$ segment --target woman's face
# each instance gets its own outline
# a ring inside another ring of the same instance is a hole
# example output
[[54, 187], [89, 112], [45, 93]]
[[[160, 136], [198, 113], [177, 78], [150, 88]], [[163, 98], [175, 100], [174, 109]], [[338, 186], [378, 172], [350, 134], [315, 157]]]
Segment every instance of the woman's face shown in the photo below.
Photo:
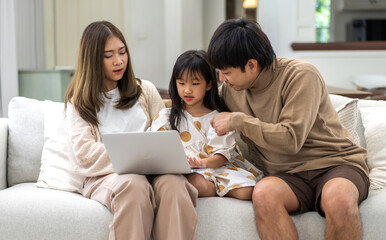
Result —
[[108, 91], [113, 89], [117, 87], [117, 82], [122, 79], [124, 73], [126, 69], [128, 60], [128, 55], [124, 44], [117, 36], [113, 36], [107, 40], [104, 51], [104, 79], [106, 87]]

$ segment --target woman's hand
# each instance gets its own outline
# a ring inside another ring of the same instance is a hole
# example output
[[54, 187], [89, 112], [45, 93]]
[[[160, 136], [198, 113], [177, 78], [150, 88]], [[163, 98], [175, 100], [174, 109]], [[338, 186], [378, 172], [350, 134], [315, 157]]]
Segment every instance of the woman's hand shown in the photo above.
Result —
[[194, 157], [188, 157], [188, 162], [189, 164], [192, 169], [199, 168], [206, 168], [207, 164], [207, 163], [206, 159], [197, 159]]

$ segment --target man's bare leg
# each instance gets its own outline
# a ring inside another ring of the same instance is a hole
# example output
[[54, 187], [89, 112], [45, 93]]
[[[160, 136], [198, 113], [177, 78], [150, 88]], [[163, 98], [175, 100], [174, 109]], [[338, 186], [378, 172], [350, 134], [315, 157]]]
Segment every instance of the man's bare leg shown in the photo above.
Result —
[[296, 228], [291, 218], [288, 213], [298, 210], [300, 205], [296, 196], [288, 184], [279, 178], [273, 176], [264, 178], [257, 183], [254, 189], [252, 199], [255, 212], [256, 222], [260, 238], [263, 240], [270, 239], [298, 239], [298, 236]]
[[357, 187], [349, 180], [342, 178], [335, 178], [328, 181], [324, 186], [322, 190], [321, 201], [321, 206], [326, 216], [326, 222], [325, 239], [338, 239], [342, 240], [347, 239], [353, 240], [358, 239], [362, 239], [362, 226], [359, 214], [358, 201], [359, 193]]

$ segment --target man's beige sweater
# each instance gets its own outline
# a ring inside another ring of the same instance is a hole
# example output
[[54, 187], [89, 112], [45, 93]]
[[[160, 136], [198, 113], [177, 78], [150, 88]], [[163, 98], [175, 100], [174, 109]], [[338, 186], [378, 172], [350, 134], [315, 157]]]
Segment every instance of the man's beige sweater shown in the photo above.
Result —
[[332, 166], [346, 164], [356, 166], [368, 174], [368, 169], [365, 163], [366, 155], [366, 150], [354, 144], [350, 132], [340, 124], [337, 114], [333, 107], [328, 95], [327, 89], [321, 75], [315, 67], [305, 61], [277, 58], [272, 65], [262, 71], [247, 90], [237, 91], [224, 84], [222, 85], [221, 94], [227, 105], [232, 112], [230, 120], [230, 130], [235, 130], [245, 136], [249, 149], [257, 159], [249, 159], [257, 165], [261, 166], [258, 161], [262, 161], [267, 172], [271, 174], [286, 172], [293, 173], [301, 171], [319, 169]]

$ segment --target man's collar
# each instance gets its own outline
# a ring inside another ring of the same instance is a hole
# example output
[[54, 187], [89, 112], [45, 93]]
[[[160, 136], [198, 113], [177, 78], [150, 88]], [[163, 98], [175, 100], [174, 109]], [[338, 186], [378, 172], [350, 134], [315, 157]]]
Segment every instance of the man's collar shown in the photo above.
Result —
[[274, 80], [274, 76], [276, 69], [277, 65], [277, 61], [276, 57], [271, 65], [272, 66], [267, 67], [261, 71], [257, 77], [252, 83], [251, 85], [247, 90], [255, 92], [259, 92], [262, 91], [268, 87]]

